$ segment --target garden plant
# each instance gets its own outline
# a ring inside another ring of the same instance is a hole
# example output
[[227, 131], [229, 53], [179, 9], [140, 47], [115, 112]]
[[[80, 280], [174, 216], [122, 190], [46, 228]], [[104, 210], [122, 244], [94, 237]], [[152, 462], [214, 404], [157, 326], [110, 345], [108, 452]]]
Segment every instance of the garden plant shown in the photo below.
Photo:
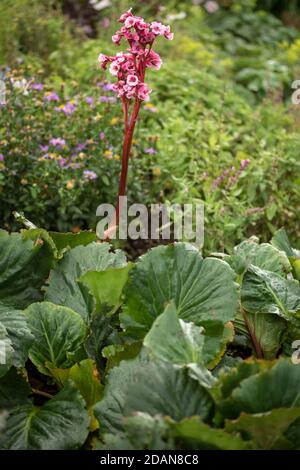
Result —
[[[74, 11], [68, 2], [56, 2], [53, 14], [48, 2], [5, 0], [7, 15], [0, 15], [0, 75], [4, 88], [0, 110], [0, 450], [57, 450], [112, 451], [187, 451], [191, 456], [202, 450], [300, 450], [300, 235], [299, 111], [291, 99], [290, 80], [298, 77], [300, 34], [290, 17], [292, 8], [282, 12], [275, 2], [142, 2], [131, 10], [126, 2], [88, 2], [77, 2]], [[205, 239], [201, 249], [184, 240], [156, 242], [109, 239], [119, 222], [120, 198], [126, 195], [131, 203], [203, 203]], [[96, 235], [96, 209], [100, 203], [114, 203], [117, 195], [116, 215], [102, 241]], [[13, 36], [5, 24], [10, 12], [14, 12]], [[128, 42], [130, 48], [113, 55], [123, 39]], [[159, 73], [146, 75], [147, 68], [159, 70], [163, 56], [165, 62]], [[111, 24], [118, 17], [121, 27], [115, 34]], [[120, 16], [120, 3], [126, 4], [126, 12]], [[113, 83], [107, 79], [106, 68], [113, 77]], [[43, 42], [35, 43], [43, 30]], [[113, 46], [104, 38], [112, 35]], [[155, 21], [144, 21], [144, 13]]]

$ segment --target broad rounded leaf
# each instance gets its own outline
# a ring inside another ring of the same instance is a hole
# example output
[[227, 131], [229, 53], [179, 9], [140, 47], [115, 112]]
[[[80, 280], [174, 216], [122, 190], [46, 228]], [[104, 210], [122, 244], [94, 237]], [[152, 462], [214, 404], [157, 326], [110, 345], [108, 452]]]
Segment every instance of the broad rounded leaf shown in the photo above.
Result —
[[101, 433], [111, 433], [124, 431], [123, 414], [124, 416], [124, 406], [128, 391], [128, 388], [131, 383], [135, 383], [137, 375], [141, 368], [143, 368], [148, 361], [147, 355], [142, 351], [136, 358], [120, 362], [120, 365], [111, 369], [108, 375], [104, 391], [103, 399], [96, 404], [94, 408], [94, 413], [100, 424]]
[[124, 267], [126, 263], [125, 255], [118, 250], [116, 253], [110, 252], [110, 245], [106, 243], [92, 243], [86, 246], [79, 246], [67, 252], [55, 270], [51, 272], [50, 278], [46, 290], [46, 300], [50, 301], [56, 304], [69, 307], [80, 314], [87, 321], [95, 306], [95, 301], [88, 288], [79, 282], [80, 277], [90, 271], [103, 271], [109, 268], [116, 267]]
[[289, 320], [289, 313], [300, 310], [300, 285], [298, 281], [290, 279], [286, 279], [272, 272], [263, 270], [252, 265], [245, 274], [243, 280], [241, 294], [242, 304], [245, 310], [251, 313], [264, 313], [275, 314], [283, 317]]
[[230, 264], [237, 273], [241, 274], [248, 269], [251, 264], [261, 269], [273, 272], [282, 275], [291, 270], [291, 266], [286, 254], [270, 244], [266, 243], [259, 244], [257, 239], [254, 237], [244, 241], [234, 248], [234, 253], [230, 258]]
[[35, 240], [27, 239], [25, 235], [26, 231], [22, 234], [16, 233], [8, 234], [5, 230], [0, 230], [0, 303], [17, 309], [22, 309], [27, 307], [30, 303], [42, 300], [41, 288], [48, 276], [54, 262], [53, 255], [49, 250], [48, 246], [37, 236]]
[[234, 318], [238, 304], [237, 286], [234, 281], [236, 275], [226, 262], [212, 258], [203, 259], [199, 252], [193, 246], [182, 243], [173, 245], [163, 246], [152, 249], [137, 262], [136, 268], [131, 271], [127, 294], [126, 304], [121, 315], [121, 323], [126, 332], [137, 337], [143, 337], [150, 328], [153, 322], [164, 310], [167, 303], [174, 299], [179, 317], [188, 322], [193, 322], [198, 325], [211, 320], [220, 321], [224, 324]]
[[300, 407], [300, 376], [299, 367], [295, 365], [289, 360], [281, 359], [272, 367], [261, 371], [241, 381], [226, 400], [221, 403], [220, 408], [223, 415], [231, 419], [237, 418], [241, 412], [253, 414], [264, 413], [279, 408], [295, 408]]
[[31, 344], [33, 340], [33, 338], [26, 320], [26, 317], [23, 311], [11, 309], [11, 308], [0, 305], [0, 323], [5, 326], [8, 336], [11, 342], [12, 347], [14, 351], [13, 356], [13, 364], [17, 367], [23, 367], [28, 357], [28, 352]]
[[80, 315], [66, 307], [58, 306], [48, 302], [32, 304], [25, 312], [30, 329], [34, 337], [34, 341], [30, 349], [29, 354], [30, 359], [43, 374], [50, 375], [49, 368], [70, 368], [74, 363], [68, 355], [68, 351], [74, 353], [82, 344], [86, 336], [86, 327]]
[[153, 416], [157, 415], [168, 416], [177, 421], [179, 421], [186, 417], [197, 415], [201, 417], [204, 421], [210, 420], [214, 409], [214, 403], [212, 398], [206, 388], [202, 387], [198, 382], [190, 377], [187, 370], [183, 369], [179, 369], [170, 364], [162, 362], [152, 363], [144, 365], [144, 366], [137, 375], [135, 383], [131, 384], [128, 389], [124, 410], [124, 415], [128, 416], [137, 412], [144, 412]]
[[229, 432], [238, 432], [246, 438], [244, 439], [250, 439], [256, 443], [256, 448], [264, 450], [275, 449], [286, 449], [288, 444], [284, 435], [284, 434], [290, 427], [300, 416], [300, 408], [278, 408], [266, 413], [254, 414], [242, 414], [236, 421], [227, 421], [225, 429]]
[[73, 385], [69, 384], [53, 398], [40, 408], [36, 407], [31, 404], [26, 404], [16, 407], [9, 417], [6, 424], [5, 436], [2, 444], [2, 448], [12, 450], [67, 450], [79, 448], [84, 442], [88, 434], [89, 416], [86, 410], [83, 398]]

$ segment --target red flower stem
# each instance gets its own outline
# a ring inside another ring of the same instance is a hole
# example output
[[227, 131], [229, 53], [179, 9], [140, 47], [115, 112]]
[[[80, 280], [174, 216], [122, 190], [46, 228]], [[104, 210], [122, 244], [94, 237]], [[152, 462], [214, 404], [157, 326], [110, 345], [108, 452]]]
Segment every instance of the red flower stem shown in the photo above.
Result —
[[123, 109], [127, 110], [126, 114], [124, 110], [125, 122], [125, 129], [123, 145], [122, 160], [122, 166], [120, 178], [118, 197], [116, 208], [116, 216], [114, 225], [118, 227], [121, 208], [120, 205], [120, 197], [125, 196], [126, 192], [127, 177], [129, 160], [135, 126], [139, 112], [141, 104], [140, 100], [136, 99], [132, 113], [132, 115], [129, 124], [128, 121], [128, 110], [127, 103], [123, 104]]

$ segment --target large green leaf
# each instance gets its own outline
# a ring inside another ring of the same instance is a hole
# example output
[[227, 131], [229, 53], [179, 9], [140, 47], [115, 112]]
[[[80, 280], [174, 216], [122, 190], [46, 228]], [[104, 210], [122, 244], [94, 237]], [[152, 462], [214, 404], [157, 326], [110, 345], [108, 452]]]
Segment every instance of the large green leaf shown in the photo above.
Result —
[[52, 375], [60, 386], [62, 386], [70, 379], [72, 380], [85, 400], [88, 408], [92, 407], [95, 404], [101, 399], [103, 391], [103, 385], [100, 383], [99, 374], [96, 368], [94, 361], [90, 359], [87, 359], [75, 364], [69, 369], [50, 369]]
[[233, 434], [228, 433], [222, 429], [213, 428], [203, 422], [200, 418], [195, 416], [190, 418], [185, 419], [177, 423], [170, 423], [170, 425], [173, 437], [178, 441], [184, 444], [184, 449], [188, 448], [200, 450], [240, 450], [251, 449], [251, 444], [244, 441], [239, 437]]
[[91, 243], [96, 241], [97, 239], [96, 233], [92, 231], [84, 231], [76, 233], [68, 232], [69, 233], [51, 232], [50, 230], [49, 234], [53, 240], [58, 251], [61, 252], [69, 248], [74, 248], [80, 245], [86, 246]]
[[104, 444], [97, 444], [96, 449], [101, 450], [105, 449], [108, 450], [159, 450], [174, 449], [174, 445], [170, 440], [168, 425], [163, 418], [157, 416], [153, 417], [145, 413], [137, 413], [133, 416], [127, 417], [124, 418], [124, 423], [125, 435], [120, 435], [104, 434], [102, 437]]
[[18, 450], [65, 450], [76, 449], [82, 446], [88, 434], [89, 417], [85, 407], [84, 400], [76, 388], [70, 383], [53, 398], [40, 408], [28, 403], [15, 408], [10, 415], [7, 421], [5, 435], [1, 446], [3, 449]]
[[30, 359], [43, 374], [50, 375], [49, 369], [54, 368], [70, 368], [74, 363], [69, 357], [68, 352], [76, 352], [84, 341], [87, 332], [85, 324], [79, 314], [66, 307], [58, 306], [48, 302], [43, 302], [30, 305], [25, 312], [30, 329], [34, 337], [34, 341], [30, 349], [29, 354]]
[[300, 407], [300, 374], [298, 366], [293, 365], [290, 360], [281, 359], [270, 368], [266, 366], [267, 368], [242, 380], [237, 387], [233, 389], [232, 393], [221, 403], [220, 408], [223, 415], [228, 418], [235, 419], [243, 412], [252, 414], [263, 413], [279, 408], [295, 408]]
[[150, 328], [153, 322], [164, 310], [167, 303], [174, 300], [180, 319], [200, 325], [206, 321], [220, 321], [224, 324], [234, 318], [237, 307], [238, 298], [237, 293], [237, 286], [234, 281], [235, 275], [229, 265], [223, 261], [212, 258], [203, 259], [199, 252], [193, 246], [181, 243], [175, 245], [163, 246], [152, 249], [137, 262], [136, 268], [131, 271], [127, 294], [126, 304], [121, 315], [121, 323], [126, 332], [137, 337], [143, 337]]
[[124, 431], [123, 414], [124, 416], [124, 406], [128, 393], [128, 388], [131, 383], [135, 383], [137, 374], [148, 362], [148, 358], [146, 354], [142, 353], [132, 360], [121, 361], [119, 366], [111, 368], [105, 386], [103, 399], [95, 405], [94, 410], [95, 415], [100, 424], [100, 429], [102, 433], [111, 433]]
[[33, 240], [25, 237], [26, 230], [23, 234], [16, 233], [8, 234], [6, 231], [0, 230], [0, 304], [8, 306], [18, 309], [26, 308], [31, 303], [37, 301], [42, 300], [41, 288], [48, 276], [51, 268], [53, 267], [53, 254], [45, 243], [38, 236]]
[[283, 317], [289, 320], [289, 313], [300, 310], [300, 286], [298, 281], [290, 279], [286, 279], [273, 272], [263, 270], [254, 266], [250, 266], [243, 279], [241, 294], [242, 305], [247, 312], [254, 313], [264, 313], [275, 314]]
[[[250, 439], [255, 442], [256, 448], [265, 450], [276, 449], [286, 449], [290, 446], [283, 434], [290, 428], [290, 427], [300, 416], [300, 408], [279, 408], [265, 413], [255, 414], [242, 414], [236, 421], [226, 421], [226, 430], [229, 432], [240, 432], [245, 439]], [[290, 445], [292, 448], [292, 443]]]
[[28, 357], [28, 351], [33, 339], [33, 337], [27, 324], [26, 317], [22, 311], [13, 309], [0, 305], [0, 323], [5, 326], [8, 336], [11, 342], [12, 347], [14, 351], [13, 356], [13, 364], [17, 367], [23, 367]]
[[197, 326], [193, 323], [188, 323], [178, 318], [177, 311], [173, 302], [166, 309], [154, 322], [150, 330], [144, 339], [144, 344], [155, 358], [179, 366], [188, 368], [192, 376], [198, 379], [203, 386], [212, 386], [214, 379], [210, 372], [205, 368], [205, 358], [203, 352], [205, 337], [203, 333], [203, 328]]
[[100, 272], [94, 271], [88, 271], [78, 280], [87, 287], [96, 300], [96, 307], [98, 311], [101, 305], [105, 304], [112, 307], [119, 307], [123, 290], [123, 289], [128, 279], [129, 272], [132, 267], [132, 264], [128, 264], [127, 266], [119, 268], [110, 268]]
[[158, 318], [154, 322], [150, 330], [144, 338], [144, 344], [150, 351], [153, 356], [160, 360], [183, 366], [185, 366], [191, 363], [203, 364], [203, 349], [205, 338], [203, 333], [204, 329], [192, 323], [187, 323], [178, 318], [177, 311], [174, 303], [171, 303]]
[[289, 239], [284, 229], [282, 228], [276, 232], [273, 237], [271, 243], [276, 247], [286, 253], [289, 259], [292, 266], [293, 270], [294, 277], [300, 281], [300, 251], [293, 248], [290, 243]]
[[80, 278], [89, 271], [103, 271], [109, 268], [118, 267], [124, 267], [126, 263], [125, 255], [118, 250], [116, 253], [110, 252], [110, 246], [106, 243], [92, 243], [86, 246], [79, 246], [67, 252], [55, 270], [51, 272], [50, 278], [46, 290], [46, 300], [50, 301], [56, 304], [69, 307], [80, 314], [87, 321], [95, 306], [95, 300], [87, 287], [79, 282]]
[[147, 364], [138, 372], [135, 382], [128, 387], [124, 410], [124, 415], [128, 416], [138, 412], [144, 412], [153, 416], [157, 415], [168, 416], [177, 421], [179, 421], [186, 417], [197, 415], [201, 417], [204, 421], [209, 421], [212, 416], [214, 408], [214, 403], [212, 398], [207, 389], [203, 387], [195, 380], [190, 377], [187, 370], [183, 369], [179, 369], [172, 365], [164, 362], [154, 362]]
[[285, 253], [268, 243], [259, 244], [257, 237], [253, 237], [243, 242], [234, 248], [234, 253], [230, 258], [230, 263], [234, 270], [239, 274], [241, 274], [246, 271], [251, 264], [261, 269], [273, 272], [282, 275], [286, 272], [290, 272], [291, 268], [288, 258]]

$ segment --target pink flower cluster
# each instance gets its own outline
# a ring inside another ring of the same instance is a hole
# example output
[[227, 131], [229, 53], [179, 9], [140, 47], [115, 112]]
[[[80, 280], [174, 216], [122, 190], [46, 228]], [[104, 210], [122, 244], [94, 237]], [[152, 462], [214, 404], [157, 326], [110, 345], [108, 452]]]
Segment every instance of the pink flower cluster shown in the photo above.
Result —
[[117, 20], [124, 25], [111, 37], [114, 43], [119, 45], [122, 38], [126, 39], [130, 46], [127, 52], [121, 52], [113, 56], [107, 56], [101, 53], [98, 59], [102, 68], [105, 69], [109, 66], [110, 73], [118, 79], [117, 83], [112, 85], [112, 90], [116, 92], [118, 97], [129, 100], [133, 98], [143, 101], [148, 100], [151, 91], [147, 84], [144, 82], [146, 69], [151, 68], [159, 70], [162, 63], [160, 56], [151, 48], [157, 36], [163, 36], [169, 40], [173, 40], [173, 33], [171, 33], [170, 28], [158, 22], [146, 23], [143, 18], [139, 17], [133, 16], [130, 9]]

